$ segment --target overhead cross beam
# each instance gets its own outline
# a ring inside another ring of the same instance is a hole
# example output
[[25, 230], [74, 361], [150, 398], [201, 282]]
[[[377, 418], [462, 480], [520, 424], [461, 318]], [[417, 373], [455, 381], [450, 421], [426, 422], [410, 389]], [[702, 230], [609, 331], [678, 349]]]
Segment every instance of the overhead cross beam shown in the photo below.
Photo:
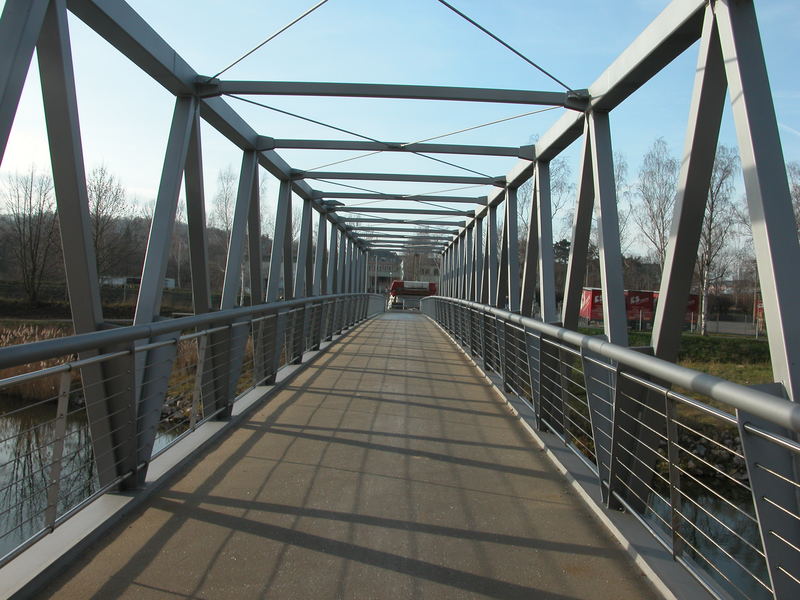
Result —
[[384, 227], [377, 227], [373, 226], [367, 227], [351, 226], [347, 225], [346, 229], [356, 232], [360, 236], [366, 235], [361, 231], [381, 232], [404, 233], [438, 234], [450, 236], [458, 233], [457, 230], [451, 229], [421, 228], [406, 228]]
[[415, 195], [409, 195], [381, 193], [339, 192], [329, 192], [316, 190], [315, 194], [317, 198], [336, 199], [381, 200], [394, 201], [412, 201], [416, 202], [421, 201], [449, 203], [463, 203], [485, 205], [487, 201], [487, 196], [472, 197], [470, 196], [446, 196], [421, 194]]
[[389, 208], [357, 207], [335, 206], [328, 209], [332, 212], [348, 212], [371, 213], [402, 214], [440, 215], [461, 216], [474, 216], [474, 211], [438, 210], [414, 208]]
[[362, 218], [354, 217], [356, 218], [342, 219], [345, 229], [350, 230], [360, 224], [370, 224], [374, 223], [387, 224], [426, 225], [464, 227], [466, 223], [465, 221], [449, 221], [423, 220], [396, 218], [372, 218], [368, 217]]
[[340, 180], [381, 181], [410, 182], [416, 182], [489, 185], [505, 186], [505, 176], [493, 177], [450, 175], [373, 173], [353, 172], [315, 171], [305, 171], [299, 170], [292, 173], [293, 179]]
[[200, 77], [197, 83], [198, 91], [201, 96], [213, 96], [223, 94], [296, 96], [320, 96], [409, 99], [521, 104], [530, 105], [561, 106], [579, 111], [585, 110], [589, 100], [588, 92], [584, 90], [560, 92], [502, 89], [413, 85], [352, 83], [306, 82], [210, 80], [206, 77]]
[[400, 152], [489, 156], [512, 157], [533, 160], [534, 156], [534, 145], [515, 147], [449, 144], [366, 141], [367, 140], [324, 140], [302, 139], [282, 139], [260, 136], [258, 145], [260, 150], [289, 149], [331, 150], [350, 151]]

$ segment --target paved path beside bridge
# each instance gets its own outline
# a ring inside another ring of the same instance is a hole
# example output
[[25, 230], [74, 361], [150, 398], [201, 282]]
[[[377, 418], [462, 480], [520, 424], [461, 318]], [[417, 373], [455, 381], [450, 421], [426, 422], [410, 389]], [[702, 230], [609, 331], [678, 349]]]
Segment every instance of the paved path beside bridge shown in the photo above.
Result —
[[655, 597], [654, 593], [627, 555], [596, 522], [474, 367], [434, 324], [418, 314], [390, 313], [363, 324], [320, 357], [241, 426], [111, 533], [41, 595], [62, 599], [154, 598], [269, 599], [465, 598], [608, 599]]

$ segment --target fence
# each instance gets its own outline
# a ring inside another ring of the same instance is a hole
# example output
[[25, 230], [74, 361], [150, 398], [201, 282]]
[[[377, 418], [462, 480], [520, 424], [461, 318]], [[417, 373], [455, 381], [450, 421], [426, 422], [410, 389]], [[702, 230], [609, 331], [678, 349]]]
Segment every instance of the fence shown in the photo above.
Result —
[[34, 343], [0, 349], [0, 565], [5, 564], [100, 495], [115, 488], [132, 489], [142, 484], [150, 461], [207, 420], [227, 417], [235, 400], [256, 386], [271, 383], [282, 366], [301, 362], [303, 354], [383, 308], [383, 297], [364, 294], [338, 294], [234, 309]]
[[796, 598], [800, 592], [800, 518], [797, 470], [800, 447], [795, 438], [800, 429], [800, 406], [772, 394], [776, 390], [748, 388], [649, 356], [646, 349], [623, 348], [593, 337], [485, 305], [464, 300], [436, 297], [423, 299], [423, 312], [440, 324], [485, 370], [499, 375], [506, 390], [528, 402], [535, 416], [535, 426], [556, 435], [597, 474], [606, 506], [626, 509], [717, 598]]

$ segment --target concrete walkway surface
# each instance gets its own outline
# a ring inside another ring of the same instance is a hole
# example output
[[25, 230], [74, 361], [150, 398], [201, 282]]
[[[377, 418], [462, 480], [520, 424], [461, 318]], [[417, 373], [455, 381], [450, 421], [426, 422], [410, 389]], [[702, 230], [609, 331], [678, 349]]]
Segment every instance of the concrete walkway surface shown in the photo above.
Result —
[[418, 314], [392, 313], [365, 322], [323, 354], [229, 436], [121, 524], [41, 595], [61, 600], [125, 598], [287, 599], [478, 598], [590, 599], [651, 598], [656, 596], [632, 561], [593, 518], [470, 362], [432, 322]]

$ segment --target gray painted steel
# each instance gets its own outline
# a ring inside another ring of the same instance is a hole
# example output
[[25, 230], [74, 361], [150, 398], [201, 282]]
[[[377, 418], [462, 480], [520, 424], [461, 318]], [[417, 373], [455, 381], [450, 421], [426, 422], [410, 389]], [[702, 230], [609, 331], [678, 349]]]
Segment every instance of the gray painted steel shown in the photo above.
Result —
[[486, 88], [474, 88], [410, 85], [312, 82], [235, 81], [226, 80], [217, 82], [212, 82], [208, 85], [210, 93], [254, 95], [315, 96], [328, 96], [459, 101], [560, 106], [566, 106], [578, 109], [585, 107], [587, 99], [565, 92], [548, 92]]

